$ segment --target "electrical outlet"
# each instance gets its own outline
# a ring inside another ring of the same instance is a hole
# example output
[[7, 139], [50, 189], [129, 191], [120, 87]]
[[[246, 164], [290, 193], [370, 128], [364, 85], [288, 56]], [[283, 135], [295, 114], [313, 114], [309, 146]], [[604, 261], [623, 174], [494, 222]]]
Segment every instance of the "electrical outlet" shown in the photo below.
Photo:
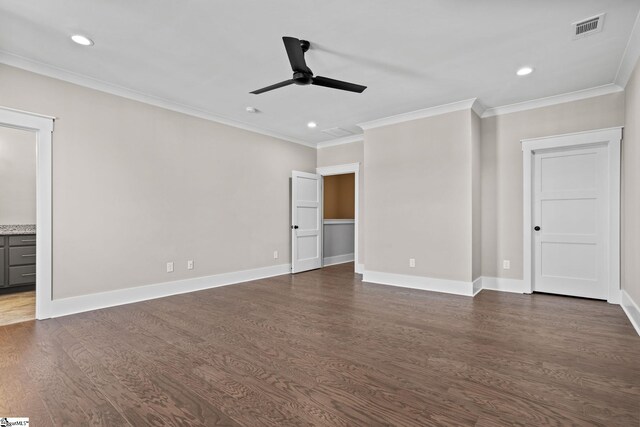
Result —
[[409, 261], [409, 267], [414, 268], [415, 268], [415, 260], [414, 258], [410, 258]]
[[510, 260], [503, 260], [503, 269], [505, 270], [509, 270], [510, 268]]
[[278, 256], [278, 252], [276, 249], [273, 253], [273, 257], [274, 259], [278, 259], [279, 255]]
[[174, 263], [172, 262], [167, 262], [166, 265], [166, 272], [169, 273], [173, 272], [174, 270]]
[[187, 263], [187, 269], [189, 270], [193, 270], [194, 268], [194, 261], [192, 260], [188, 260]]

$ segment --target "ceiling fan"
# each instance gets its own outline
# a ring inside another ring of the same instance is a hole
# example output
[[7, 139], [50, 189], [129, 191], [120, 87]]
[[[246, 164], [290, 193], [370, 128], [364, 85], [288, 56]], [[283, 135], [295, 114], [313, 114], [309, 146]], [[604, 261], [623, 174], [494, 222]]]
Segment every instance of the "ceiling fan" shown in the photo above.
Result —
[[368, 87], [356, 84], [320, 76], [314, 76], [312, 71], [306, 64], [304, 54], [310, 47], [309, 41], [284, 36], [283, 40], [293, 72], [293, 78], [285, 81], [250, 92], [253, 94], [259, 94], [279, 88], [293, 84], [302, 85], [314, 85], [354, 92], [361, 93]]

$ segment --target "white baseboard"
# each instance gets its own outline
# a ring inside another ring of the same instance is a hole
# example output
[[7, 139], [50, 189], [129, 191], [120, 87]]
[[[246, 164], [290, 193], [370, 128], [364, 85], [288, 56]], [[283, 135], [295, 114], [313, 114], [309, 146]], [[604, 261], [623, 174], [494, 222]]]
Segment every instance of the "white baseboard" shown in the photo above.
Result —
[[628, 318], [638, 334], [640, 336], [640, 308], [636, 302], [632, 300], [626, 291], [622, 290], [621, 293], [621, 302], [620, 304]]
[[365, 268], [364, 264], [360, 263], [357, 263], [355, 268], [355, 272], [358, 274], [363, 274], [364, 270], [365, 272]]
[[438, 292], [442, 292], [470, 296], [475, 296], [483, 289], [497, 291], [517, 293], [526, 293], [524, 281], [520, 279], [512, 279], [493, 277], [480, 277], [472, 282], [459, 281], [417, 276], [389, 273], [369, 271], [364, 271], [363, 281], [373, 283], [397, 286]]
[[523, 279], [514, 279], [495, 277], [486, 277], [481, 277], [482, 285], [481, 284], [482, 289], [506, 292], [519, 293], [526, 293], [525, 285]]
[[354, 261], [354, 253], [350, 253], [350, 254], [339, 255], [330, 257], [325, 257], [323, 260], [323, 266], [327, 266], [345, 263]]
[[476, 296], [482, 289], [483, 279], [484, 278], [480, 277], [476, 279], [475, 279], [472, 284], [473, 296]]
[[290, 264], [282, 264], [273, 266], [201, 277], [123, 289], [80, 296], [52, 300], [51, 317], [56, 317], [142, 301], [223, 286], [271, 277], [290, 273]]
[[387, 285], [431, 291], [470, 296], [474, 296], [474, 284], [470, 282], [442, 279], [419, 276], [408, 275], [370, 271], [365, 270], [363, 274], [363, 282], [373, 283]]

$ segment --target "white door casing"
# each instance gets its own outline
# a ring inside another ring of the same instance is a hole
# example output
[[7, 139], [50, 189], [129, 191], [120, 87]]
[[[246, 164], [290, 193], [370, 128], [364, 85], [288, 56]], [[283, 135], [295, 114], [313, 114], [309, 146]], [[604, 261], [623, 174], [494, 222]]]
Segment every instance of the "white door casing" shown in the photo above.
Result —
[[577, 149], [573, 148], [542, 150], [534, 153], [533, 213], [534, 235], [534, 291], [607, 300], [608, 295], [608, 245], [605, 238], [607, 232], [608, 178], [605, 146], [594, 146], [589, 148]]
[[[522, 140], [523, 163], [523, 278], [525, 288], [530, 292], [535, 290], [605, 299], [611, 303], [619, 303], [621, 294], [620, 287], [620, 145], [622, 137], [622, 127], [611, 128], [549, 137]], [[592, 259], [592, 264], [586, 265], [585, 258]], [[535, 231], [534, 226], [541, 226], [541, 231]]]
[[46, 319], [51, 317], [52, 309], [52, 162], [52, 136], [55, 118], [34, 113], [0, 107], [0, 126], [22, 129], [35, 132], [36, 138], [36, 284], [36, 305], [35, 309], [36, 319]]
[[353, 163], [349, 164], [345, 164], [321, 167], [316, 168], [316, 173], [322, 176], [322, 177], [335, 175], [348, 174], [352, 173], [355, 174], [354, 205], [355, 209], [354, 214], [354, 271], [359, 274], [363, 274], [363, 265], [359, 264], [360, 260], [359, 253], [359, 223], [360, 201], [359, 190], [360, 182], [359, 178], [360, 168], [360, 163]]
[[292, 222], [291, 227], [292, 247], [291, 266], [292, 274], [322, 267], [322, 179], [320, 175], [296, 171], [292, 171]]

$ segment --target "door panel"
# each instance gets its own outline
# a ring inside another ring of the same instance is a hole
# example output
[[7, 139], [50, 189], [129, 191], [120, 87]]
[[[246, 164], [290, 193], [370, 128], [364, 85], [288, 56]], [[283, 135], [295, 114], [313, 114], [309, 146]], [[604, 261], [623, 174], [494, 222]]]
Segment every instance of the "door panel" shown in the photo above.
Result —
[[321, 176], [304, 172], [292, 171], [292, 223], [291, 227], [292, 239], [292, 272], [295, 273], [323, 267], [322, 266], [322, 183]]
[[608, 279], [607, 216], [608, 196], [608, 174], [605, 147], [595, 147], [588, 149], [570, 149], [561, 151], [539, 152], [534, 155], [534, 205], [533, 220], [535, 225], [540, 227], [539, 231], [533, 231], [534, 251], [534, 291], [603, 299], [607, 299]]

